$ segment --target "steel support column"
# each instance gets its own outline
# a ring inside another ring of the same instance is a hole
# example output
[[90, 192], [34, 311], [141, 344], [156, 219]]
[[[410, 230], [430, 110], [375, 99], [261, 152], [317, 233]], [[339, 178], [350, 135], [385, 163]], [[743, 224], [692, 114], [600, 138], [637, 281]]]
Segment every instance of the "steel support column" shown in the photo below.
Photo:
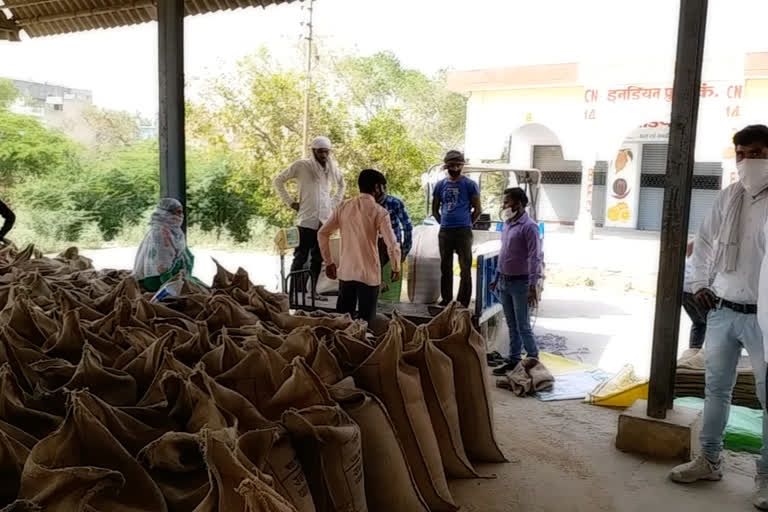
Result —
[[[184, 0], [158, 0], [157, 5], [158, 24], [159, 68], [159, 131], [160, 183], [161, 197], [172, 197], [177, 199], [186, 207], [185, 117], [184, 80]], [[182, 227], [186, 230], [186, 221]]]
[[663, 210], [653, 342], [649, 396], [647, 415], [656, 418], [665, 418], [667, 410], [672, 408], [673, 402], [685, 256], [689, 220], [696, 134], [698, 115], [708, 0], [680, 0], [680, 11], [673, 95]]

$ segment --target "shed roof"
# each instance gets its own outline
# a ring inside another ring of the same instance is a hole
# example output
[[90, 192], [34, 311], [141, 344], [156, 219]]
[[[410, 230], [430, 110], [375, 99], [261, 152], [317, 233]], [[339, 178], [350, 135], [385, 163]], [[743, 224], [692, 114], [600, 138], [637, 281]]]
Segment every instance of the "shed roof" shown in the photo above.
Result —
[[[19, 31], [23, 30], [30, 38], [139, 24], [157, 20], [156, 0], [0, 0], [0, 40], [19, 41]], [[257, 6], [265, 7], [269, 5], [287, 3], [295, 0], [185, 0], [186, 15], [193, 15], [225, 10]]]

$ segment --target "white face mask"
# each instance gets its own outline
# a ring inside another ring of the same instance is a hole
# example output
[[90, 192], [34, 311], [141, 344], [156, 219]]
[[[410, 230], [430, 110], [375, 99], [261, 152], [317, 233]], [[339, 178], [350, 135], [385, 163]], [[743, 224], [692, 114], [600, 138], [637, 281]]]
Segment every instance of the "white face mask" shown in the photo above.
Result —
[[757, 195], [768, 187], [768, 159], [745, 159], [737, 163], [737, 169], [739, 177], [743, 187], [753, 197]]
[[515, 216], [515, 211], [514, 211], [510, 208], [506, 208], [502, 210], [500, 215], [503, 222], [506, 222], [511, 219]]

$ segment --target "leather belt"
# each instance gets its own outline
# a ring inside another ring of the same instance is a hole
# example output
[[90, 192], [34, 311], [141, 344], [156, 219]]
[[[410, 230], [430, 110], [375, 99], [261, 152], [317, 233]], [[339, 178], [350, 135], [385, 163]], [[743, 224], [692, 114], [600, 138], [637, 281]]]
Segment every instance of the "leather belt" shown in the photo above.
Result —
[[719, 309], [726, 308], [739, 313], [744, 314], [757, 314], [757, 305], [753, 304], [742, 304], [731, 302], [721, 298], [718, 298], [716, 304]]

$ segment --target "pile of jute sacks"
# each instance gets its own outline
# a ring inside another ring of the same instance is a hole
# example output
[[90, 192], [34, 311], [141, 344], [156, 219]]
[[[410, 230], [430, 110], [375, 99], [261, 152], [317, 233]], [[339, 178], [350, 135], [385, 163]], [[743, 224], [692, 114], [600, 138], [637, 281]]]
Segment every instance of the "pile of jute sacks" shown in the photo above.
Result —
[[364, 324], [342, 315], [289, 314], [286, 297], [253, 285], [242, 269], [232, 274], [220, 267], [211, 289], [183, 279], [182, 294], [155, 304], [126, 271], [98, 271], [73, 248], [55, 258], [44, 258], [32, 246], [20, 252], [8, 246], [0, 254], [0, 511], [94, 512], [163, 511], [281, 512], [456, 511], [446, 479], [479, 477], [472, 463], [505, 461], [494, 435], [483, 338], [472, 328], [469, 311], [451, 305], [427, 325], [417, 326], [396, 315], [383, 336], [372, 338]]

